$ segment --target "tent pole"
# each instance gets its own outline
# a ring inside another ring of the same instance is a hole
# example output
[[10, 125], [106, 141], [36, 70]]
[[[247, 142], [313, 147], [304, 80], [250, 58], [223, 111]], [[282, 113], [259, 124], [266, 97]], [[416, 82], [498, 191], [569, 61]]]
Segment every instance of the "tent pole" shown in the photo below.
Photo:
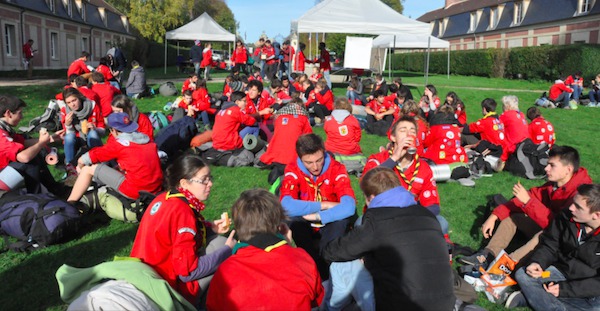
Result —
[[177, 57], [179, 55], [180, 51], [179, 40], [177, 42]]
[[165, 43], [164, 48], [165, 48], [164, 52], [165, 50], [164, 63], [164, 73], [166, 76], [167, 70], [167, 39], [165, 35]]
[[392, 67], [392, 60], [393, 56], [396, 46], [396, 35], [394, 35], [393, 47], [390, 52], [389, 63], [389, 77], [388, 77], [391, 83]]
[[425, 85], [429, 84], [428, 83], [429, 68], [430, 54], [430, 50], [431, 36], [428, 36], [428, 40], [427, 55], [426, 68]]
[[450, 46], [448, 47], [447, 62], [447, 79], [449, 79], [450, 69]]

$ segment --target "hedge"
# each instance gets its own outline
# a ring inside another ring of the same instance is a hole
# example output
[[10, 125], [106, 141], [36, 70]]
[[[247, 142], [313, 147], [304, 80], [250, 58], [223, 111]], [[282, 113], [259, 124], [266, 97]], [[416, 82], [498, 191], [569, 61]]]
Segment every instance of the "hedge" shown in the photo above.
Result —
[[[128, 41], [123, 48], [128, 58], [129, 63], [133, 60], [138, 60], [142, 66], [147, 68], [158, 67], [164, 67], [164, 59], [165, 53], [164, 44], [153, 42], [138, 38], [134, 41]], [[172, 66], [176, 64], [177, 52], [177, 47], [171, 44], [167, 44], [168, 53], [168, 57], [167, 61], [169, 66]], [[189, 52], [189, 47], [180, 47], [179, 52], [181, 54], [187, 59]]]
[[[530, 79], [540, 79], [550, 81], [571, 74], [577, 70], [581, 70], [586, 81], [593, 79], [600, 71], [600, 45], [580, 44], [575, 45], [526, 47], [507, 49], [490, 49], [450, 51], [450, 67], [451, 73], [459, 75], [471, 75], [489, 77], [517, 78]], [[402, 53], [393, 55], [393, 69], [422, 72], [425, 68], [426, 52], [416, 52], [414, 53]], [[431, 52], [429, 72], [443, 74], [447, 73], [447, 51]]]

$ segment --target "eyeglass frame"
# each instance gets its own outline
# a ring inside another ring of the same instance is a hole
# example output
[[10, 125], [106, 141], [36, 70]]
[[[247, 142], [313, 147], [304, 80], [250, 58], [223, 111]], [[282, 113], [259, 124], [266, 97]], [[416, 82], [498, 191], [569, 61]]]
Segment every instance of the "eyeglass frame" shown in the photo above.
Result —
[[196, 183], [204, 185], [208, 185], [209, 183], [214, 181], [214, 177], [212, 175], [208, 175], [201, 180], [192, 178], [187, 180], [190, 182], [195, 183]]

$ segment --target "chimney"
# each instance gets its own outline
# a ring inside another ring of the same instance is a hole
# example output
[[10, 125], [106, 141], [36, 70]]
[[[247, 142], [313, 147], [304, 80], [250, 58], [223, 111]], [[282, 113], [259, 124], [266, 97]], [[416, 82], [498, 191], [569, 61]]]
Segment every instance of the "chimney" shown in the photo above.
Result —
[[445, 0], [445, 7], [446, 9], [455, 4], [466, 1], [472, 1], [470, 0]]

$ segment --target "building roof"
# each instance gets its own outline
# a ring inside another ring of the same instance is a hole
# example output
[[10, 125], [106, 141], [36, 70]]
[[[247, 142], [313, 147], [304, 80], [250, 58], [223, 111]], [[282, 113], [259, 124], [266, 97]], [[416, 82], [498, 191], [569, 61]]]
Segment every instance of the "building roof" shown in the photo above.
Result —
[[[75, 22], [109, 30], [120, 33], [126, 34], [130, 34], [121, 20], [122, 13], [121, 13], [103, 0], [84, 0], [85, 16], [85, 21], [79, 9], [73, 0], [69, 0], [72, 6], [72, 14], [69, 16], [67, 7], [63, 4], [63, 0], [55, 0], [55, 10], [53, 13], [45, 0], [0, 0], [0, 3], [10, 5], [27, 10]], [[99, 11], [99, 7], [105, 8], [106, 25], [104, 22]]]
[[[469, 0], [451, 5], [447, 8], [442, 8], [426, 13], [416, 20], [433, 23], [432, 31], [432, 35], [441, 38], [448, 38], [473, 34], [479, 34], [492, 31], [499, 31], [538, 24], [554, 22], [573, 18], [577, 16], [577, 0], [530, 0], [529, 5], [523, 16], [521, 23], [517, 25], [513, 24], [515, 5], [515, 0]], [[490, 18], [493, 8], [499, 5], [505, 5], [495, 27], [490, 27]], [[600, 14], [600, 1], [596, 1], [587, 13], [582, 14], [579, 16], [587, 16]], [[471, 22], [471, 13], [481, 11], [476, 27], [472, 32], [470, 28]], [[445, 31], [440, 35], [440, 23], [445, 19], [447, 19]], [[547, 12], [553, 12], [549, 15]]]

